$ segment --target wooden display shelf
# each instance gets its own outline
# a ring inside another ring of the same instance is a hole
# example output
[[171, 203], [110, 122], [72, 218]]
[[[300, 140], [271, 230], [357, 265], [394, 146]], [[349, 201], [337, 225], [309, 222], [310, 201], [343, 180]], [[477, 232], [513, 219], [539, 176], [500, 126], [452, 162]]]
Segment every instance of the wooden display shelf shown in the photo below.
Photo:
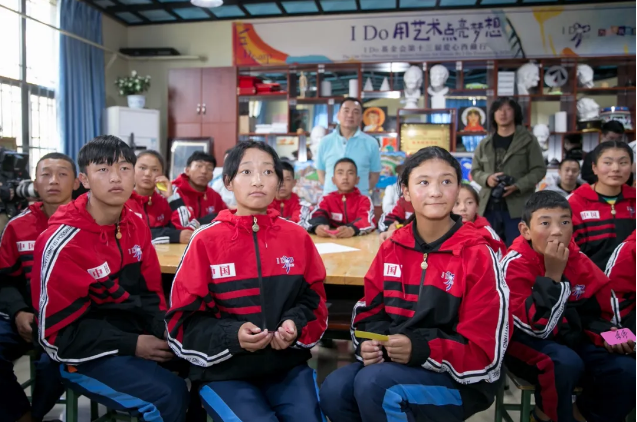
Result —
[[512, 97], [520, 100], [526, 99], [537, 102], [548, 101], [555, 101], [570, 100], [574, 100], [576, 94], [572, 93], [564, 93], [560, 94], [540, 94], [520, 95], [516, 95]]
[[395, 131], [390, 131], [392, 132], [362, 132], [364, 133], [371, 136], [397, 136], [399, 132]]
[[272, 99], [280, 100], [287, 99], [288, 92], [273, 92], [275, 93], [263, 94], [265, 93], [260, 94], [248, 95], [238, 95], [239, 99], [255, 100]]
[[491, 90], [493, 97], [495, 93], [495, 90], [481, 89], [454, 89], [450, 88], [448, 92], [448, 96], [484, 97], [488, 96], [487, 92]]
[[290, 97], [289, 100], [290, 103], [296, 101], [297, 104], [321, 104], [328, 103], [332, 100], [335, 104], [340, 101], [346, 97], [308, 97], [302, 98], [294, 97]]
[[241, 133], [237, 135], [240, 136], [250, 136], [257, 137], [278, 136], [309, 136], [309, 133], [300, 133], [302, 134], [296, 133]]
[[601, 87], [585, 88], [577, 88], [577, 94], [581, 93], [591, 95], [612, 95], [613, 93], [624, 92], [630, 92], [635, 91], [636, 88], [633, 86], [629, 86], [625, 87], [609, 87], [605, 88]]

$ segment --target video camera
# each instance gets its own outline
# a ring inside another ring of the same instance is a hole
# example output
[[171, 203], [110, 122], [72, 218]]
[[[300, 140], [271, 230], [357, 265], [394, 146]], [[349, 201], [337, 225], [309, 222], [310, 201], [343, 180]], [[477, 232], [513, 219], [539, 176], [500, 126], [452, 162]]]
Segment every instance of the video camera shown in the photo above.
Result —
[[28, 172], [29, 155], [7, 150], [0, 148], [0, 212], [6, 213], [10, 219], [18, 213], [18, 211], [28, 206], [27, 198], [37, 198], [38, 196]]

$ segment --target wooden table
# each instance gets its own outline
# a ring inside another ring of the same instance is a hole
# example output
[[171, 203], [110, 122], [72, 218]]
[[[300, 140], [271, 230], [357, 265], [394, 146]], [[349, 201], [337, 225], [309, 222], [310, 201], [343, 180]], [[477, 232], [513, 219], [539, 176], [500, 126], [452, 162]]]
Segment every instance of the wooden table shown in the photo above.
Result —
[[[311, 236], [315, 243], [334, 243], [358, 249], [358, 251], [339, 253], [333, 253], [321, 255], [325, 266], [327, 275], [325, 283], [336, 285], [355, 285], [362, 286], [364, 282], [364, 277], [377, 253], [379, 246], [379, 237], [377, 233], [372, 233], [367, 235], [344, 239], [320, 238], [316, 236]], [[180, 244], [163, 244], [154, 246], [157, 251], [162, 273], [167, 274], [175, 274], [186, 245]]]

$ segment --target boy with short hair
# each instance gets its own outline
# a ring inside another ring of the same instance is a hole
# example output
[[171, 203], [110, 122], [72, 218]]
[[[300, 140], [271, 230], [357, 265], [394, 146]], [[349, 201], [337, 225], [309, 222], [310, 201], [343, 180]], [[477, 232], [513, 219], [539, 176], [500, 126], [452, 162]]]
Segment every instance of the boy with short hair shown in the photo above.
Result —
[[59, 153], [48, 153], [37, 162], [34, 186], [41, 200], [31, 205], [7, 224], [0, 242], [0, 383], [2, 390], [0, 397], [0, 421], [40, 421], [52, 409], [64, 390], [61, 383], [57, 363], [51, 361], [46, 354], [42, 354], [35, 367], [35, 382], [31, 406], [24, 391], [18, 382], [13, 372], [13, 361], [33, 348], [32, 324], [34, 316], [30, 292], [30, 285], [33, 262], [33, 252], [36, 239], [47, 228], [48, 220], [56, 211], [58, 207], [71, 201], [73, 190], [79, 186], [75, 164], [70, 157]]
[[202, 224], [209, 223], [221, 210], [228, 209], [220, 195], [208, 186], [212, 179], [216, 162], [215, 157], [202, 151], [196, 151], [188, 158], [186, 167], [183, 173], [172, 182], [174, 189], [173, 194], [169, 201], [173, 211], [171, 221], [178, 230], [191, 229], [196, 229]]
[[39, 342], [52, 359], [63, 364], [60, 369], [63, 382], [72, 389], [112, 409], [126, 411], [148, 421], [184, 421], [188, 404], [188, 391], [183, 380], [157, 364], [174, 358], [165, 339], [164, 318], [166, 307], [161, 280], [161, 272], [149, 229], [143, 219], [124, 206], [133, 191], [135, 155], [132, 149], [121, 140], [113, 136], [99, 136], [83, 146], [79, 153], [80, 181], [91, 191], [59, 209], [49, 222], [49, 227], [36, 241], [34, 258], [32, 295], [37, 314]]
[[545, 190], [559, 192], [562, 196], [567, 197], [582, 184], [577, 181], [580, 174], [580, 164], [578, 160], [566, 157], [559, 165], [559, 171], [558, 169], [559, 178], [556, 184], [546, 188]]
[[309, 216], [309, 205], [306, 201], [302, 201], [292, 190], [296, 184], [294, 172], [294, 168], [291, 163], [281, 160], [283, 172], [283, 180], [278, 190], [275, 198], [268, 208], [273, 209], [279, 212], [281, 217], [296, 223], [303, 221]]
[[[622, 420], [635, 405], [635, 359], [624, 355], [632, 352], [634, 344], [608, 346], [599, 334], [616, 328], [611, 319], [609, 280], [589, 258], [583, 254], [572, 240], [572, 213], [568, 201], [557, 192], [541, 191], [533, 194], [527, 202], [519, 227], [521, 234], [513, 243], [500, 265], [510, 290], [515, 329], [505, 360], [508, 369], [518, 376], [536, 384], [536, 406], [532, 416], [535, 421], [558, 421], [572, 420], [596, 422]], [[575, 386], [583, 386], [583, 391], [574, 407], [571, 398]]]
[[317, 207], [310, 215], [306, 227], [310, 233], [314, 233], [320, 237], [347, 238], [357, 235], [363, 235], [369, 233], [375, 229], [374, 214], [374, 207], [370, 198], [362, 194], [356, 186], [359, 180], [357, 173], [357, 166], [351, 158], [340, 158], [334, 166], [334, 175], [332, 179], [338, 190], [322, 197]]

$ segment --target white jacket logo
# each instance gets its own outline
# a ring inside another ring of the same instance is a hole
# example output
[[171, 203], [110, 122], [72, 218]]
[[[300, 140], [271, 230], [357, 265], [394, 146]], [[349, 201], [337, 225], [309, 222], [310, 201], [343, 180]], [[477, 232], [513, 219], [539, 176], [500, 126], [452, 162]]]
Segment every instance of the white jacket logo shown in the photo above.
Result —
[[108, 276], [110, 273], [110, 269], [107, 262], [104, 262], [103, 264], [97, 267], [90, 269], [87, 270], [90, 275], [96, 280]]
[[213, 280], [214, 279], [218, 279], [232, 277], [236, 277], [236, 272], [234, 263], [225, 263], [227, 264], [210, 265]]
[[389, 277], [393, 277], [400, 278], [401, 276], [401, 269], [399, 265], [394, 264], [384, 263], [384, 276]]
[[599, 219], [600, 219], [599, 211], [582, 211], [581, 213], [580, 211], [581, 218], [582, 220]]
[[127, 251], [137, 259], [138, 262], [141, 261], [142, 257], [142, 251], [140, 246], [139, 245], [135, 245]]
[[22, 241], [20, 242], [16, 242], [18, 252], [24, 252], [33, 251], [34, 249], [35, 241]]

